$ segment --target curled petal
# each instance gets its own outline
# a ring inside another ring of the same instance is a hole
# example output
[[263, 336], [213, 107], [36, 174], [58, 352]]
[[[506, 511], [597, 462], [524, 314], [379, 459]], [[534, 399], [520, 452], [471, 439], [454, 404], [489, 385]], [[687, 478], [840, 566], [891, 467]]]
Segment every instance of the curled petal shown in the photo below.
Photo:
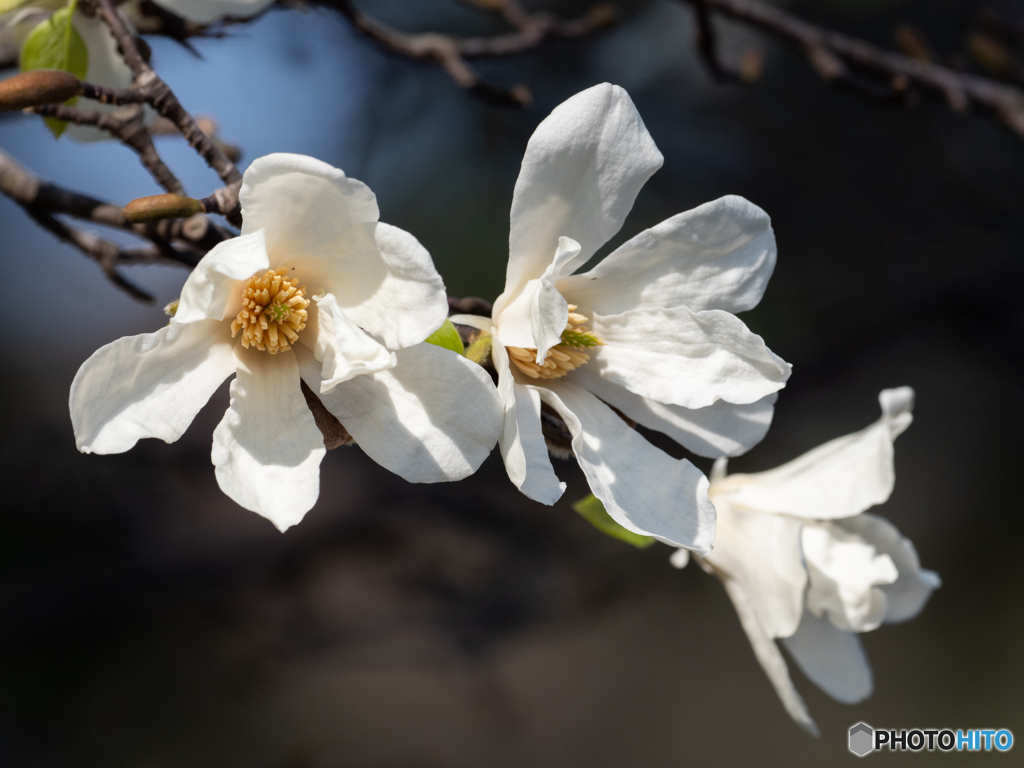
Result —
[[510, 220], [510, 255], [506, 278], [506, 292], [515, 293], [528, 281], [540, 277], [550, 264], [550, 253], [561, 235], [571, 238], [581, 244], [581, 250], [566, 266], [566, 275], [583, 264], [620, 229], [641, 187], [664, 162], [627, 93], [622, 88], [605, 83], [585, 90], [558, 106], [538, 127], [528, 143], [513, 198]]
[[389, 350], [350, 321], [332, 294], [314, 297], [316, 309], [309, 313], [309, 324], [300, 337], [300, 342], [308, 344], [313, 339], [312, 349], [316, 359], [322, 362], [321, 388], [313, 391], [326, 393], [338, 384], [360, 376], [391, 368], [396, 365], [395, 353]]
[[274, 355], [236, 347], [237, 375], [231, 386], [230, 406], [214, 432], [212, 458], [218, 483], [222, 491], [240, 505], [267, 518], [282, 531], [298, 523], [315, 503], [319, 494], [319, 466], [326, 452], [322, 434], [318, 428], [302, 394], [298, 366], [294, 353], [285, 352]]
[[643, 397], [662, 403], [696, 409], [707, 407], [720, 400], [736, 404], [753, 403], [781, 389], [789, 378], [791, 367], [768, 349], [760, 337], [751, 333], [735, 315], [716, 310], [693, 312], [684, 306], [668, 310], [654, 309], [635, 310], [612, 316], [594, 315], [593, 331], [606, 344], [596, 349], [589, 367], [607, 380]]
[[297, 154], [276, 153], [256, 159], [245, 172], [239, 195], [243, 219], [242, 233], [247, 234], [260, 229], [266, 229], [266, 241], [272, 267], [276, 267], [297, 256], [301, 256], [334, 239], [356, 224], [378, 221], [379, 213], [375, 196], [364, 183], [346, 177], [342, 171], [313, 158]]
[[497, 336], [504, 345], [537, 349], [537, 363], [542, 365], [550, 348], [561, 343], [561, 336], [566, 327], [569, 312], [567, 302], [555, 287], [555, 280], [566, 262], [579, 253], [580, 245], [568, 237], [560, 237], [553, 261], [540, 278], [528, 281], [516, 294], [502, 294], [495, 302], [493, 315]]
[[504, 411], [502, 432], [499, 443], [505, 466], [511, 481], [520, 491], [533, 500], [550, 505], [556, 503], [567, 486], [559, 480], [552, 467], [541, 426], [541, 397], [536, 389], [517, 383], [512, 372], [506, 350], [500, 343], [492, 346], [492, 360], [499, 375], [498, 394]]
[[775, 642], [760, 623], [754, 607], [755, 603], [745, 591], [742, 584], [723, 575], [722, 581], [732, 602], [757, 659], [787, 712], [795, 722], [811, 735], [818, 736], [820, 732], [810, 715], [805, 703], [794, 686], [784, 659]]
[[610, 516], [626, 529], [705, 555], [710, 551], [715, 529], [715, 510], [707, 495], [708, 481], [701, 472], [688, 461], [674, 459], [649, 443], [609, 407], [587, 391], [575, 385], [555, 380], [545, 387], [534, 387], [544, 401], [558, 412], [573, 435], [572, 448], [595, 496], [601, 500]]
[[174, 318], [173, 323], [187, 323], [208, 319], [221, 321], [234, 316], [239, 311], [246, 280], [258, 272], [265, 271], [269, 266], [264, 231], [258, 231], [221, 242], [205, 255], [186, 280]]
[[878, 587], [887, 597], [886, 623], [902, 622], [915, 617], [922, 609], [933, 591], [941, 585], [941, 580], [935, 572], [921, 568], [919, 558], [912, 542], [901, 534], [888, 520], [866, 513], [838, 521], [834, 525], [862, 538], [873, 546], [878, 552], [883, 553], [892, 559], [898, 573], [896, 581], [890, 584], [883, 584]]
[[805, 611], [797, 631], [793, 636], [780, 640], [807, 677], [835, 700], [848, 704], [857, 703], [869, 697], [873, 689], [873, 676], [861, 643], [856, 634], [839, 630], [826, 618], [818, 618]]
[[[320, 397], [325, 406], [343, 425], [363, 451], [379, 464], [409, 481], [426, 483], [459, 480], [475, 472], [490, 453], [498, 439], [502, 422], [501, 408], [491, 377], [480, 367], [454, 352], [429, 344], [422, 344], [397, 351], [395, 367], [346, 381]], [[301, 349], [298, 357], [303, 378], [314, 391], [320, 391], [319, 366], [307, 350]]]
[[675, 216], [641, 233], [622, 245], [590, 271], [559, 280], [558, 287], [569, 302], [601, 315], [612, 315], [646, 307], [669, 308], [683, 306], [695, 311], [714, 309], [735, 313], [751, 309], [759, 303], [775, 266], [777, 249], [769, 217], [764, 211], [741, 197], [727, 196]]
[[672, 405], [666, 405], [637, 395], [624, 388], [605, 379], [590, 365], [586, 365], [568, 374], [567, 380], [584, 387], [644, 427], [664, 433], [688, 450], [698, 455], [711, 458], [741, 455], [761, 441], [771, 425], [777, 393], [773, 393], [753, 403], [737, 405], [722, 400], [700, 409], [690, 409]]
[[222, 322], [204, 321], [185, 325], [173, 323], [154, 333], [121, 338], [100, 348], [81, 366], [71, 386], [70, 399], [71, 418], [79, 450], [88, 453], [108, 454], [128, 451], [140, 438], [155, 437], [169, 443], [176, 441], [224, 380], [235, 371], [235, 362], [228, 330]]
[[858, 432], [832, 440], [777, 468], [756, 474], [734, 474], [725, 479], [721, 490], [728, 493], [733, 503], [752, 509], [814, 519], [836, 519], [854, 516], [890, 497], [895, 481], [893, 439], [908, 426], [912, 419], [913, 389], [905, 388], [884, 391], [880, 396], [883, 406], [883, 416], [878, 422]]
[[[802, 535], [803, 550], [810, 578], [810, 586], [807, 596], [807, 609], [815, 616], [827, 616], [836, 627], [845, 631], [863, 632], [875, 629], [884, 621], [888, 607], [886, 595], [877, 585], [892, 584], [899, 578], [896, 567], [889, 555], [879, 552], [869, 543], [857, 534], [851, 533], [834, 523], [805, 523]], [[780, 517], [752, 512], [751, 515], [772, 518]]]

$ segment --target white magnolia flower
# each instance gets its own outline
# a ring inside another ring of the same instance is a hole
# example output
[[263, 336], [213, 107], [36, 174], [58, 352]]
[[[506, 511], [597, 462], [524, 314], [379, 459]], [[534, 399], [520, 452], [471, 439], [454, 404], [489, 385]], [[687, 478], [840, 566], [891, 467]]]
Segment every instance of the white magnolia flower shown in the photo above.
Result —
[[152, 0], [155, 4], [184, 19], [201, 24], [208, 24], [224, 18], [246, 18], [261, 12], [276, 0]]
[[708, 480], [688, 461], [677, 461], [651, 445], [612, 408], [642, 425], [666, 433], [697, 454], [714, 457], [741, 453], [761, 439], [770, 423], [775, 397], [791, 370], [732, 314], [756, 306], [774, 267], [776, 250], [768, 215], [744, 199], [729, 196], [671, 218], [629, 240], [588, 273], [574, 274], [619, 230], [643, 184], [664, 161], [624, 89], [604, 83], [570, 98], [541, 123], [528, 144], [512, 202], [509, 258], [505, 288], [490, 319], [463, 315], [452, 319], [490, 332], [506, 422], [500, 444], [510, 478], [528, 497], [552, 505], [564, 490], [551, 466], [541, 427], [542, 406], [554, 409], [572, 432], [572, 449], [594, 492], [614, 519], [625, 528], [701, 552], [709, 551], [714, 533], [714, 509], [707, 497]]
[[411, 482], [455, 481], [474, 472], [493, 448], [501, 428], [501, 409], [492, 381], [482, 368], [454, 352], [421, 342], [443, 323], [448, 305], [443, 285], [425, 248], [405, 231], [379, 222], [376, 198], [367, 186], [325, 163], [300, 155], [276, 154], [255, 160], [246, 172], [240, 194], [244, 224], [241, 235], [210, 250], [186, 281], [175, 317], [159, 332], [120, 339], [98, 350], [80, 369], [71, 388], [70, 407], [78, 448], [85, 453], [123, 453], [145, 436], [175, 442], [223, 381], [233, 373], [230, 407], [214, 433], [212, 458], [220, 488], [237, 503], [270, 519], [282, 530], [298, 522], [317, 500], [324, 441], [299, 386], [303, 380], [371, 458]]
[[[921, 569], [915, 548], [890, 522], [863, 511], [888, 499], [895, 483], [893, 441], [912, 421], [913, 389], [906, 387], [881, 391], [882, 419], [862, 431], [835, 439], [776, 469], [760, 473], [726, 475], [725, 459], [716, 462], [709, 493], [719, 515], [714, 550], [700, 561], [702, 568], [722, 579], [756, 655], [788, 712], [803, 727], [816, 735], [816, 727], [791, 680], [785, 662], [774, 640], [780, 639], [804, 673], [828, 694], [843, 703], [855, 703], [869, 696], [873, 686], [871, 670], [857, 635], [888, 623], [904, 621], [916, 616], [940, 581], [936, 573]], [[689, 560], [686, 550], [678, 550], [671, 560], [679, 568]]]

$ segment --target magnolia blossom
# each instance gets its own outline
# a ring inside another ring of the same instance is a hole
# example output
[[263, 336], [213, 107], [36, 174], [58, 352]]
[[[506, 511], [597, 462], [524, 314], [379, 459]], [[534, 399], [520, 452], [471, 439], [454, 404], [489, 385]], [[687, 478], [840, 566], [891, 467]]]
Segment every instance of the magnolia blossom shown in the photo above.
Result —
[[[893, 440], [912, 423], [913, 389], [906, 387], [881, 391], [879, 398], [883, 413], [879, 421], [859, 432], [835, 439], [776, 469], [760, 473], [727, 475], [724, 458], [715, 463], [709, 494], [719, 515], [714, 550], [699, 562], [703, 569], [721, 578], [757, 657], [790, 715], [804, 728], [817, 735], [816, 727], [791, 680], [785, 662], [774, 640], [779, 638], [804, 673], [828, 694], [843, 703], [855, 703], [869, 696], [873, 687], [871, 670], [857, 634], [877, 629], [881, 624], [908, 620], [918, 614], [940, 581], [936, 573], [921, 569], [915, 548], [890, 522], [863, 511], [888, 499], [895, 483]], [[671, 558], [676, 567], [683, 567], [690, 556], [681, 549]]]
[[244, 18], [252, 16], [262, 11], [276, 0], [152, 0], [155, 4], [184, 19], [201, 24], [209, 24], [223, 18]]
[[493, 448], [501, 428], [501, 409], [492, 381], [483, 369], [454, 352], [421, 342], [445, 322], [446, 292], [426, 250], [408, 232], [380, 222], [376, 198], [366, 185], [319, 161], [299, 155], [277, 154], [255, 160], [245, 173], [240, 195], [244, 223], [241, 236], [219, 244], [204, 257], [185, 283], [176, 313], [166, 327], [154, 333], [122, 338], [101, 348], [84, 363], [71, 386], [70, 407], [78, 448], [85, 453], [123, 453], [145, 436], [175, 442], [222, 382], [232, 374], [230, 406], [214, 433], [212, 458], [220, 488], [237, 503], [270, 519], [282, 530], [298, 522], [314, 504], [319, 494], [319, 466], [326, 448], [299, 384], [304, 381], [372, 459], [411, 482], [455, 481], [474, 472]]
[[619, 230], [643, 184], [664, 161], [625, 90], [603, 83], [570, 98], [543, 121], [529, 141], [512, 202], [509, 258], [505, 289], [494, 305], [491, 319], [461, 315], [452, 319], [490, 332], [505, 418], [500, 445], [510, 479], [528, 497], [552, 505], [565, 490], [552, 469], [541, 428], [542, 408], [555, 410], [572, 433], [572, 449], [594, 492], [612, 517], [625, 528], [703, 553], [711, 549], [715, 512], [707, 496], [708, 480], [691, 463], [674, 459], [651, 445], [620, 416], [667, 434], [697, 454], [714, 457], [741, 453], [761, 440], [770, 423], [775, 396], [791, 370], [732, 314], [757, 305], [773, 269], [777, 252], [768, 215], [742, 198], [729, 196], [671, 218], [629, 240], [587, 273], [574, 274]]

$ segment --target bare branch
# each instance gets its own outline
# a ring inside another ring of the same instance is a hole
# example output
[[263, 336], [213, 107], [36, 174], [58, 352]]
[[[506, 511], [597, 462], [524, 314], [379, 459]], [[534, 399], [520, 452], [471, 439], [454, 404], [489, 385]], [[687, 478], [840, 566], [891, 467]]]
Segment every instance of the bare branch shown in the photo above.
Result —
[[880, 48], [866, 42], [811, 24], [779, 8], [757, 0], [680, 0], [700, 11], [713, 10], [799, 45], [824, 80], [854, 87], [860, 91], [876, 97], [901, 100], [909, 88], [916, 87], [941, 95], [954, 111], [964, 112], [973, 104], [989, 109], [1013, 132], [1024, 139], [1024, 90], [986, 78], [961, 72]]
[[36, 107], [31, 110], [38, 114], [82, 125], [94, 126], [111, 134], [137, 153], [142, 163], [160, 185], [170, 193], [184, 194], [184, 187], [161, 159], [154, 145], [150, 133], [145, 126], [142, 109], [137, 103], [111, 114], [62, 105], [48, 105]]
[[466, 62], [471, 59], [501, 57], [519, 54], [536, 48], [549, 37], [573, 38], [583, 36], [610, 25], [615, 19], [615, 13], [607, 3], [598, 4], [581, 18], [563, 22], [547, 12], [527, 13], [513, 0], [501, 0], [488, 6], [500, 10], [504, 18], [517, 31], [492, 37], [461, 38], [434, 32], [411, 34], [395, 30], [361, 12], [351, 0], [320, 0], [321, 4], [334, 8], [347, 18], [356, 30], [393, 53], [419, 61], [431, 62], [442, 67], [457, 84], [471, 94], [492, 103], [524, 107], [532, 102], [532, 95], [527, 87], [521, 84], [506, 89], [488, 83]]

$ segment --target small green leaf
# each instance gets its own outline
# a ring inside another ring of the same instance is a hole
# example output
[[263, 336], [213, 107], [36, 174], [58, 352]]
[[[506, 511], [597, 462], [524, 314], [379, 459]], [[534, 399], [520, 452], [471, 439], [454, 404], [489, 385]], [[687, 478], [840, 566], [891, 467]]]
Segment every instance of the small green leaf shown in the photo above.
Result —
[[429, 337], [425, 341], [428, 343], [448, 349], [462, 355], [466, 352], [461, 337], [450, 320], [446, 319], [443, 325]]
[[605, 509], [601, 501], [591, 494], [573, 504], [573, 509], [592, 525], [603, 533], [640, 549], [646, 549], [657, 541], [652, 537], [638, 534], [628, 530], [612, 519]]
[[[77, 0], [71, 0], [68, 6], [52, 14], [50, 18], [40, 23], [30, 32], [21, 50], [20, 61], [22, 71], [44, 68], [57, 69], [69, 72], [83, 80], [88, 69], [88, 51], [82, 38], [73, 25], [72, 20]], [[67, 127], [67, 123], [47, 117], [45, 121], [55, 137], [59, 137]], [[77, 102], [76, 98], [64, 103], [71, 105]]]

